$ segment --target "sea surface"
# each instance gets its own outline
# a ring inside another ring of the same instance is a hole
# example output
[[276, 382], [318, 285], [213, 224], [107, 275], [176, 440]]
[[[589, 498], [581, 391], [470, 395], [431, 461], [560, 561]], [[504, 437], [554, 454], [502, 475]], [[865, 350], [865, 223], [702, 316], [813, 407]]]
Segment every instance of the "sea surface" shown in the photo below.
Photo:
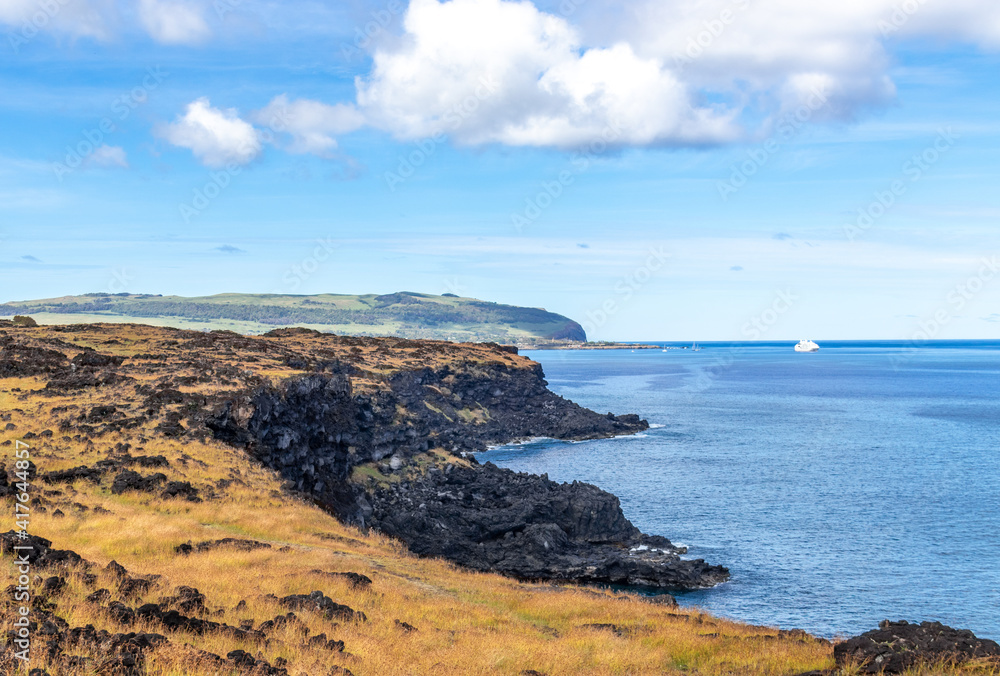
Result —
[[936, 620], [1000, 641], [1000, 342], [941, 343], [914, 348], [902, 343], [823, 343], [819, 354], [796, 354], [789, 345], [705, 344], [701, 350], [532, 351], [524, 353], [542, 364], [552, 390], [598, 412], [638, 413], [655, 427], [637, 436], [578, 443], [544, 440], [492, 450], [477, 457], [514, 470], [548, 474], [554, 481], [588, 481], [619, 496], [625, 513], [641, 530], [690, 546], [689, 556], [728, 566], [733, 580], [715, 588], [678, 594], [679, 602], [742, 621], [806, 630], [827, 637], [852, 635], [874, 628], [881, 619]]

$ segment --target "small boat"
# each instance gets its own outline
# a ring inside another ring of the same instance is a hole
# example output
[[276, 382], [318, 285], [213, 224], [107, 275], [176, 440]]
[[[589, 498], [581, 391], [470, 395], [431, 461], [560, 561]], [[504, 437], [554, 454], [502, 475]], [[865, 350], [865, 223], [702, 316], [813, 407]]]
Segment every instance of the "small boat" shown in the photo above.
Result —
[[805, 339], [795, 345], [795, 352], [808, 353], [818, 352], [820, 348], [816, 343], [811, 340]]
[[696, 352], [701, 350], [702, 348], [698, 346], [696, 342], [692, 344], [692, 351], [694, 351]]

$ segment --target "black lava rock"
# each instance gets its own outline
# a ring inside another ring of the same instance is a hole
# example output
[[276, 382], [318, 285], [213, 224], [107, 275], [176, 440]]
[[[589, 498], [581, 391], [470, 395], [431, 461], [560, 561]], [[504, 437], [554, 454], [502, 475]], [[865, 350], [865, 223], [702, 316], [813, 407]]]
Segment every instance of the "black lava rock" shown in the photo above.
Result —
[[834, 646], [834, 655], [838, 667], [850, 662], [861, 665], [862, 673], [901, 673], [918, 665], [934, 665], [944, 662], [960, 665], [977, 658], [1000, 658], [1000, 645], [991, 640], [977, 638], [971, 631], [951, 628], [938, 622], [923, 622], [919, 624], [911, 624], [906, 621], [892, 622], [886, 620], [881, 622], [879, 628], [850, 639]]

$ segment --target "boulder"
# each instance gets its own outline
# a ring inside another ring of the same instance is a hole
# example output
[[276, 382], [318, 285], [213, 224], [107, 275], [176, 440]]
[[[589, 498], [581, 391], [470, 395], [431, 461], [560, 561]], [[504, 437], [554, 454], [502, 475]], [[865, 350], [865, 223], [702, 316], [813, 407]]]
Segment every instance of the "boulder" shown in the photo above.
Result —
[[901, 673], [919, 665], [935, 665], [948, 662], [957, 666], [978, 658], [995, 658], [1000, 664], [1000, 645], [991, 640], [978, 638], [971, 631], [952, 628], [937, 622], [910, 623], [906, 621], [892, 622], [884, 620], [878, 628], [838, 644], [834, 647], [834, 657], [839, 668], [849, 663], [860, 665], [862, 673]]

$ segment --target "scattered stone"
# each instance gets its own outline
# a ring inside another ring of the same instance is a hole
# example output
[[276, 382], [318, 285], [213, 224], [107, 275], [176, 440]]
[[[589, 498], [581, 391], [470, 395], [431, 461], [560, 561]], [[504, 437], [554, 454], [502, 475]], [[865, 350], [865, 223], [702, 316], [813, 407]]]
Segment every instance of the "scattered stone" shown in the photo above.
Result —
[[262, 641], [266, 638], [263, 633], [251, 630], [245, 630], [225, 624], [184, 615], [175, 610], [165, 610], [158, 604], [150, 603], [142, 606], [135, 610], [136, 618], [149, 621], [156, 621], [162, 624], [168, 631], [186, 631], [200, 635], [214, 633], [226, 635], [237, 640]]
[[161, 498], [170, 498], [183, 497], [189, 501], [194, 502], [201, 502], [201, 498], [199, 498], [197, 489], [188, 482], [171, 481], [167, 483], [161, 494]]
[[118, 410], [116, 406], [112, 405], [100, 405], [92, 408], [86, 415], [86, 419], [90, 421], [100, 421], [112, 417]]
[[167, 477], [163, 473], [158, 473], [145, 477], [132, 470], [125, 470], [115, 477], [111, 489], [112, 494], [119, 494], [129, 491], [139, 491], [148, 492], [153, 490], [166, 481]]
[[120, 564], [117, 561], [113, 560], [105, 567], [105, 572], [114, 577], [120, 580], [124, 579], [128, 577], [128, 571]]
[[126, 626], [132, 625], [135, 620], [135, 613], [133, 609], [118, 601], [112, 601], [107, 608], [107, 612], [110, 617], [116, 621]]
[[227, 653], [227, 661], [239, 668], [241, 673], [252, 674], [256, 676], [287, 676], [287, 670], [282, 667], [274, 666], [262, 659], [256, 659], [250, 654], [242, 650], [235, 650]]
[[[0, 553], [6, 556], [15, 557], [26, 552], [26, 557], [29, 563], [34, 564], [41, 568], [59, 565], [77, 565], [87, 566], [91, 565], [74, 552], [67, 550], [57, 550], [51, 549], [51, 541], [31, 534], [22, 539], [18, 532], [12, 530], [0, 535]], [[15, 547], [26, 547], [31, 546], [31, 550], [16, 550]]]
[[252, 551], [260, 549], [270, 549], [271, 545], [257, 541], [245, 539], [228, 538], [224, 538], [219, 540], [201, 542], [193, 545], [190, 542], [179, 545], [174, 548], [175, 552], [186, 555], [193, 553], [199, 553], [212, 550], [218, 548], [229, 548], [241, 551]]
[[283, 629], [289, 626], [294, 627], [296, 631], [304, 636], [308, 635], [310, 630], [294, 613], [290, 612], [284, 615], [278, 615], [273, 619], [261, 623], [257, 630], [263, 633], [267, 633]]
[[311, 647], [316, 647], [334, 652], [343, 652], [345, 645], [343, 641], [328, 639], [326, 633], [322, 633], [312, 637], [307, 641], [307, 645]]
[[397, 619], [393, 621], [395, 622], [396, 627], [408, 633], [418, 631], [417, 628], [410, 624]]
[[98, 605], [102, 605], [110, 599], [111, 595], [111, 591], [105, 588], [101, 588], [85, 597], [85, 601]]
[[884, 620], [878, 628], [838, 644], [834, 648], [834, 656], [838, 667], [852, 662], [861, 666], [861, 672], [871, 674], [883, 672], [889, 674], [901, 673], [919, 665], [934, 665], [944, 662], [960, 665], [977, 658], [997, 658], [1000, 662], [1000, 645], [991, 640], [978, 638], [971, 631], [955, 629], [936, 622], [923, 622], [919, 624], [912, 624], [906, 621], [892, 622]]
[[79, 354], [72, 359], [72, 363], [78, 367], [98, 367], [119, 366], [125, 361], [125, 357], [99, 353], [90, 348], [86, 348]]
[[207, 598], [195, 588], [187, 586], [179, 586], [175, 591], [175, 595], [161, 600], [161, 606], [166, 607], [173, 607], [184, 613], [202, 615], [206, 615], [209, 611], [206, 605]]
[[348, 580], [354, 588], [366, 589], [372, 584], [372, 580], [365, 575], [352, 572], [331, 572], [314, 569], [310, 573], [332, 578], [344, 578]]
[[126, 577], [120, 583], [118, 589], [118, 593], [123, 599], [130, 600], [134, 600], [147, 593], [154, 584], [152, 580], [140, 578]]
[[169, 466], [169, 462], [164, 455], [157, 455], [155, 456], [138, 456], [131, 458], [126, 458], [125, 462], [128, 464], [136, 464], [146, 468], [161, 467], [165, 467]]
[[640, 597], [645, 601], [652, 604], [658, 604], [673, 608], [678, 607], [678, 603], [675, 597], [669, 594], [656, 594], [658, 595]]
[[308, 595], [292, 595], [282, 598], [279, 602], [283, 605], [294, 610], [314, 611], [320, 613], [326, 620], [338, 619], [349, 621], [357, 620], [363, 622], [368, 620], [361, 611], [356, 611], [345, 605], [336, 603], [320, 591], [314, 591]]
[[44, 596], [56, 596], [66, 587], [67, 583], [64, 577], [53, 576], [46, 579], [41, 586], [40, 591]]

